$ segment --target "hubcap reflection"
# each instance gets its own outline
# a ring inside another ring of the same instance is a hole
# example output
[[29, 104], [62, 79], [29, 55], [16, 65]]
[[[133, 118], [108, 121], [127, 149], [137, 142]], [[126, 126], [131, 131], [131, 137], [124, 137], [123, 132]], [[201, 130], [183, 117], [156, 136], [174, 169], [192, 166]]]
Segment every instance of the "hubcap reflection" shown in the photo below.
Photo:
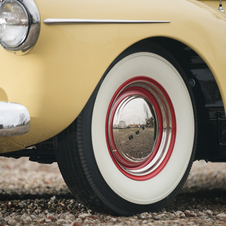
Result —
[[157, 175], [166, 165], [172, 153], [176, 135], [176, 123], [174, 110], [170, 98], [162, 86], [155, 81], [149, 78], [140, 76], [129, 80], [120, 86], [114, 95], [109, 106], [106, 121], [106, 139], [112, 160], [121, 172], [128, 177], [135, 180], [147, 180]]
[[119, 105], [116, 110], [113, 121], [113, 136], [116, 149], [123, 157], [129, 161], [134, 162], [139, 162], [147, 158], [152, 152], [155, 145], [156, 135], [158, 127], [154, 125], [158, 122], [156, 119], [156, 115], [152, 106], [149, 102], [139, 95], [131, 95], [124, 99]]

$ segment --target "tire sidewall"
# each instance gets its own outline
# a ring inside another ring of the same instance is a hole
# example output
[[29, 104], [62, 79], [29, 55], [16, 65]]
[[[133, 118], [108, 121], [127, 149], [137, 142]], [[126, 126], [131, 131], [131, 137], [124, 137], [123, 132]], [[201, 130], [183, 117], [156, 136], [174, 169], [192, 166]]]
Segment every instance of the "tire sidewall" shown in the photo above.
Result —
[[[195, 133], [195, 123], [193, 106], [189, 89], [186, 79], [183, 72], [170, 56], [158, 49], [153, 48], [150, 52], [139, 50], [120, 56], [111, 66], [96, 88], [85, 108], [83, 125], [86, 132], [86, 136], [84, 136], [87, 164], [91, 177], [88, 179], [92, 181], [93, 188], [102, 200], [118, 212], [121, 209], [129, 209], [135, 212], [156, 210], [171, 200], [177, 193], [179, 189], [183, 184], [187, 176], [191, 166], [194, 153], [193, 148]], [[162, 85], [170, 97], [175, 109], [177, 128], [177, 135], [175, 143], [175, 148], [169, 161], [163, 170], [155, 177], [147, 181], [137, 181], [129, 179], [118, 170], [111, 158], [106, 144], [105, 125], [107, 110], [111, 99], [118, 87], [127, 80], [133, 77], [140, 75], [150, 77]], [[89, 150], [94, 150], [91, 154]]]

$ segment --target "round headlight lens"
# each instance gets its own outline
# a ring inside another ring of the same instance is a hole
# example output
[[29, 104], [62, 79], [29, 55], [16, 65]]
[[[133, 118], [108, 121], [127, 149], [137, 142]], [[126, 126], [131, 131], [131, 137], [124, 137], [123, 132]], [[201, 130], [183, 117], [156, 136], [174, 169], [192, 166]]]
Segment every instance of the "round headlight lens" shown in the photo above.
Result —
[[1, 5], [0, 10], [0, 38], [2, 45], [8, 48], [14, 48], [20, 46], [26, 38], [28, 33], [29, 27], [29, 21], [28, 16], [26, 10], [23, 5], [19, 2], [17, 1], [7, 0]]

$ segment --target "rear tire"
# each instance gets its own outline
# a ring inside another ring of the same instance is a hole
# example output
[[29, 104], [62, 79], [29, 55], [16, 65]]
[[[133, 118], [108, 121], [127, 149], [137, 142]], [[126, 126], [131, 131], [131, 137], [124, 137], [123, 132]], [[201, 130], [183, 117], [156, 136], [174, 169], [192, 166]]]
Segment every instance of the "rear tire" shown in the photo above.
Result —
[[[169, 204], [183, 186], [192, 165], [196, 143], [196, 117], [194, 99], [184, 73], [175, 60], [166, 52], [160, 48], [153, 45], [148, 51], [141, 48], [137, 50], [127, 51], [118, 57], [102, 78], [80, 115], [67, 129], [56, 137], [56, 154], [59, 167], [64, 179], [72, 193], [83, 203], [93, 209], [119, 215], [130, 215], [147, 211], [157, 211]], [[139, 114], [139, 122], [134, 118]]]

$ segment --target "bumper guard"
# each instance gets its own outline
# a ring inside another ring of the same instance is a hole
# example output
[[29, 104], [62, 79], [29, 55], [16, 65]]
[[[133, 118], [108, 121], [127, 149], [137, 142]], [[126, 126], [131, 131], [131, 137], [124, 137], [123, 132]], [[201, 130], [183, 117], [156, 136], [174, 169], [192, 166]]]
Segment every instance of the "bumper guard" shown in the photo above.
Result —
[[0, 102], [0, 136], [6, 137], [7, 136], [15, 136], [22, 135], [28, 132], [30, 127], [30, 115], [27, 109], [22, 105], [16, 103], [4, 102]]

